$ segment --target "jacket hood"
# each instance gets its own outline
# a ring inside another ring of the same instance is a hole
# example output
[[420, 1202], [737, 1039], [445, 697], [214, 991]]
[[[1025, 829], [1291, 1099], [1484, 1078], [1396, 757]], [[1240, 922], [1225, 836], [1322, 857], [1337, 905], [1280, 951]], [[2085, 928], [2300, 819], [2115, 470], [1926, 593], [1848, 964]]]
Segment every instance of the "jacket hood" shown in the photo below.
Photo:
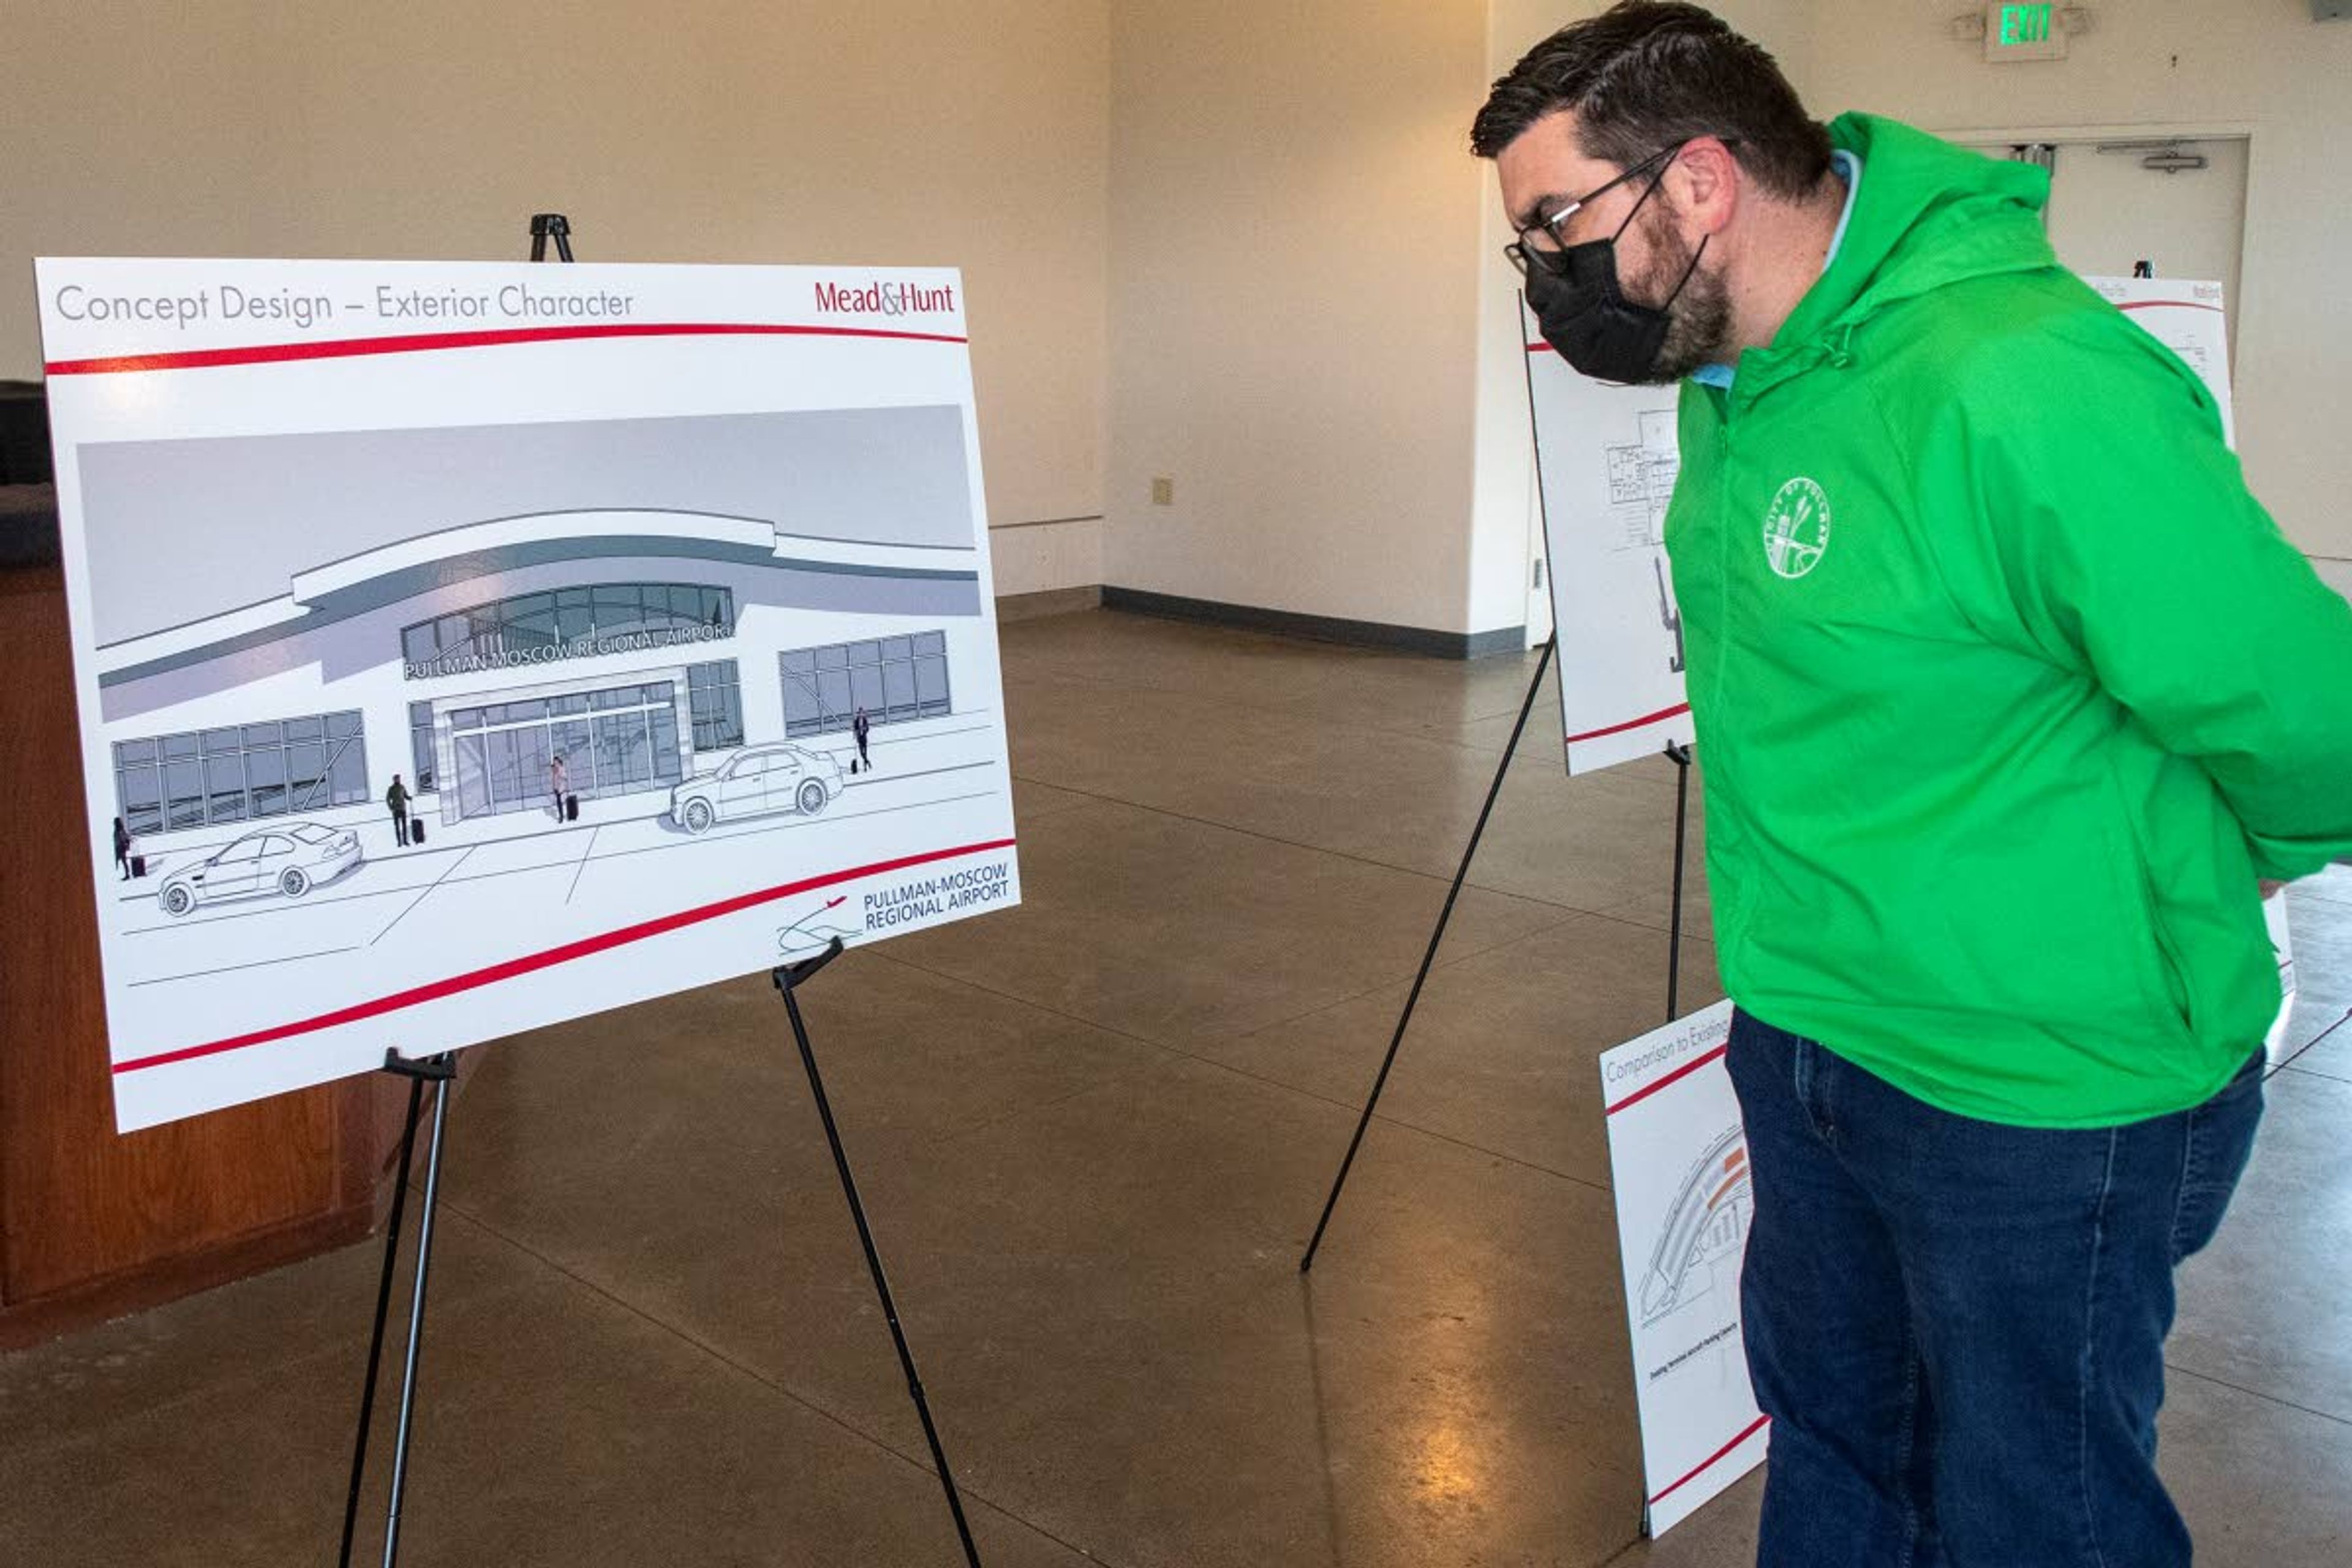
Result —
[[1886, 118], [1849, 112], [1829, 126], [1832, 145], [1859, 158], [1863, 174], [1843, 242], [1833, 263], [1799, 304], [1774, 341], [1775, 350], [1811, 343], [1837, 328], [1858, 324], [1889, 305], [1969, 278], [2045, 269], [2057, 264], [2039, 216], [2050, 195], [2050, 174], [2034, 164], [1994, 160]]

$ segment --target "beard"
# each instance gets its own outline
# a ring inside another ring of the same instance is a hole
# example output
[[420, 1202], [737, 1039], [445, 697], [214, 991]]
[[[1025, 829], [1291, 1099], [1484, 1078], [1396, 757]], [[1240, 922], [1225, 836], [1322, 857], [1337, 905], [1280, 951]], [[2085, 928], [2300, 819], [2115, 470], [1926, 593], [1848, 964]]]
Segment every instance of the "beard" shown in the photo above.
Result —
[[1677, 231], [1664, 203], [1640, 215], [1651, 260], [1625, 291], [1630, 302], [1666, 308], [1669, 324], [1655, 363], [1642, 384], [1664, 385], [1680, 382], [1706, 364], [1729, 363], [1731, 308], [1727, 285], [1719, 271], [1694, 264], [1699, 254]]

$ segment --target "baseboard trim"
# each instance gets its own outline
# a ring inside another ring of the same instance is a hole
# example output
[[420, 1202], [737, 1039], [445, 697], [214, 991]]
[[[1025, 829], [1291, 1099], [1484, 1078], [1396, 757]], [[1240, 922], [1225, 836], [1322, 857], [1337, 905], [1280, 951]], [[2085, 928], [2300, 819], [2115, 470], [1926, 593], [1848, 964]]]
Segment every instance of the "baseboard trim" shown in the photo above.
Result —
[[230, 1241], [63, 1288], [53, 1293], [0, 1306], [0, 1352], [16, 1351], [359, 1242], [367, 1237], [376, 1217], [373, 1198], [355, 1205], [266, 1228]]
[[1211, 601], [1106, 584], [1100, 591], [1103, 608], [1161, 617], [1207, 623], [1330, 642], [1460, 660], [1524, 653], [1527, 629], [1519, 626], [1474, 633], [1454, 632]]
[[995, 602], [997, 621], [1003, 624], [1093, 610], [1102, 606], [1103, 590], [1097, 585], [999, 595]]

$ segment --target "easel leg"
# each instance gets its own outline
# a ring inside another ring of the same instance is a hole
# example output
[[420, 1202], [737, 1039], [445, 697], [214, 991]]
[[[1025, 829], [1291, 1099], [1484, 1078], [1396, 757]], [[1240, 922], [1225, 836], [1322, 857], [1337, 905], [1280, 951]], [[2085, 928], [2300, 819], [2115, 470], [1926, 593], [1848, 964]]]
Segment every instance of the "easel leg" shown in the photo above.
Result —
[[392, 1568], [397, 1559], [400, 1520], [406, 1478], [406, 1461], [412, 1434], [428, 1279], [437, 1208], [438, 1184], [443, 1157], [447, 1103], [455, 1069], [454, 1056], [435, 1058], [446, 1068], [436, 1088], [406, 1347], [395, 1438], [383, 1559], [384, 1568]]
[[[351, 1568], [371, 1431], [425, 1083], [436, 1083], [433, 1121], [427, 1159], [425, 1201], [413, 1286], [383, 1560], [388, 1568], [396, 1560], [399, 1518], [404, 1491], [406, 1458], [413, 1425], [415, 1399], [449, 1089], [456, 1073], [453, 1054], [413, 1060], [388, 1049], [383, 1070], [409, 1079], [409, 1092], [396, 1183], [387, 1222], [386, 1243], [357, 1431], [338, 1565]], [[530, 220], [531, 261], [543, 261], [551, 237], [563, 263], [572, 261], [567, 217], [560, 214], [539, 214]]]
[[1502, 758], [1465, 848], [1374, 1083], [1300, 1265], [1301, 1274], [1310, 1271], [1318, 1248], [1381, 1097], [1494, 806], [1499, 795], [1557, 645], [1557, 637], [1546, 640]]
[[387, 1220], [383, 1258], [359, 1418], [339, 1559], [340, 1568], [350, 1568], [385, 1335], [400, 1246], [406, 1197], [422, 1103], [423, 1078], [411, 1077], [396, 1182]]
[[1670, 916], [1670, 941], [1667, 993], [1667, 1022], [1672, 1023], [1679, 1016], [1679, 971], [1682, 949], [1686, 855], [1685, 847], [1688, 815], [1688, 793], [1693, 757], [1688, 745], [1670, 742], [1664, 752], [1677, 767], [1677, 787]]
[[350, 1567], [394, 1271], [424, 1087], [428, 1080], [436, 1086], [396, 1432], [383, 1558], [385, 1568], [396, 1563], [400, 1515], [406, 1478], [406, 1458], [411, 1438], [449, 1092], [456, 1071], [454, 1053], [411, 1060], [388, 1050], [383, 1070], [410, 1079], [410, 1095], [402, 1148], [398, 1184], [387, 1226], [388, 1235], [357, 1436], [339, 1563]]
[[786, 1005], [792, 1028], [879, 1302], [888, 1326], [968, 1565], [981, 1568], [981, 1560], [928, 1401], [830, 1105], [796, 997], [796, 988], [842, 952], [844, 944], [836, 937], [820, 955], [801, 963], [779, 966], [772, 978]]

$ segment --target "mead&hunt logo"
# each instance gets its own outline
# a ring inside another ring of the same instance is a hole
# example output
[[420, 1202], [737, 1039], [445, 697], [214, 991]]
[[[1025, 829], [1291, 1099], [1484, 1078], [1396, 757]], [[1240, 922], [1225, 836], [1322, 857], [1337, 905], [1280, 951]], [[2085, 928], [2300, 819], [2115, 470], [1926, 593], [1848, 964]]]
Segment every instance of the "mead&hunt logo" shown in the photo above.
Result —
[[848, 287], [821, 281], [814, 285], [815, 305], [820, 311], [837, 314], [877, 315], [890, 318], [950, 314], [958, 310], [954, 285], [929, 286], [891, 281], [881, 281]]
[[1764, 519], [1763, 538], [1768, 562], [1776, 574], [1790, 580], [1801, 579], [1813, 571], [1824, 555], [1830, 542], [1832, 521], [1830, 504], [1821, 486], [1811, 479], [1800, 477], [1788, 480], [1777, 493]]

